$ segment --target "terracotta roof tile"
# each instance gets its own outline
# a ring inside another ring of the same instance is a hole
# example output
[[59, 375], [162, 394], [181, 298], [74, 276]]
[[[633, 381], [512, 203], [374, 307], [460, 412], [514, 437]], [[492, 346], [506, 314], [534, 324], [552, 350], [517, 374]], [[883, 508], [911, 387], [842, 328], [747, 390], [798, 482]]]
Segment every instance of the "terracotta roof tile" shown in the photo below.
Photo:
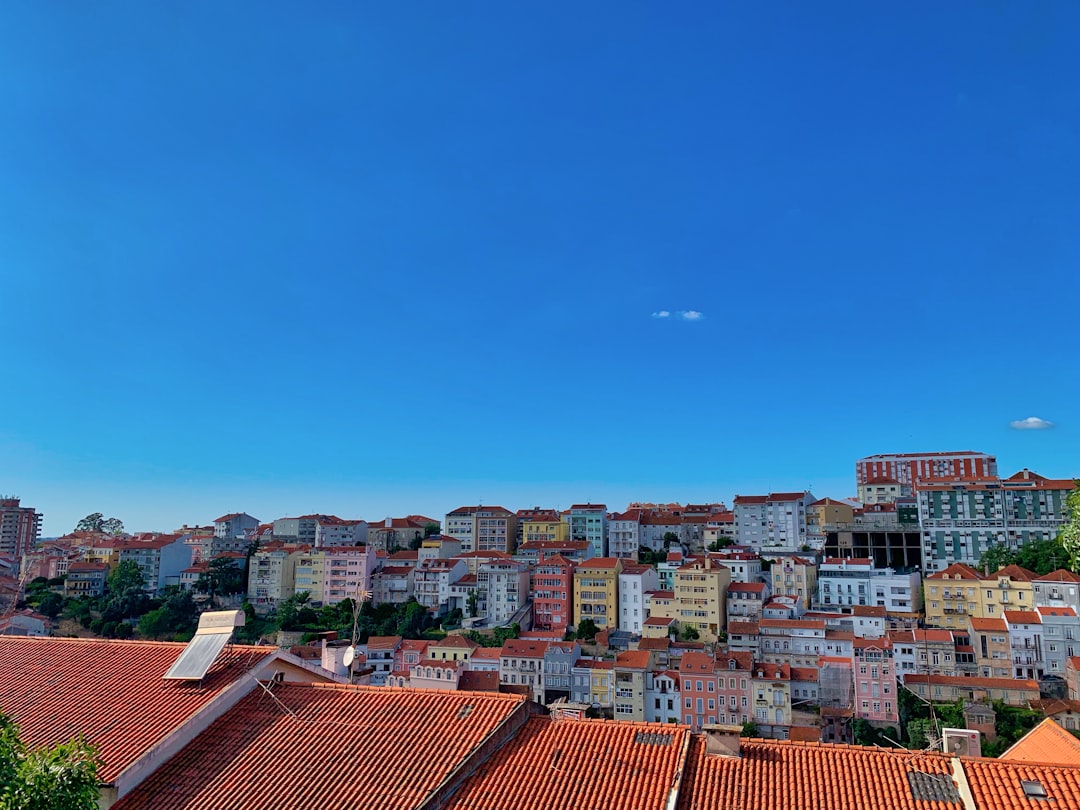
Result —
[[482, 740], [523, 707], [521, 697], [489, 693], [406, 690], [383, 687], [354, 687], [289, 684], [275, 687], [273, 701], [261, 689], [249, 695], [115, 806], [113, 810], [252, 810], [264, 808], [394, 808], [419, 807]]
[[999, 759], [1010, 761], [1052, 763], [1062, 765], [1080, 765], [1080, 740], [1057, 724], [1053, 719], [1047, 717], [1002, 754]]
[[556, 720], [540, 717], [533, 719], [453, 796], [445, 806], [452, 810], [604, 810], [623, 807], [663, 810], [680, 773], [689, 732], [684, 726], [583, 720]]
[[[1080, 808], [1080, 768], [986, 759], [964, 760], [963, 766], [972, 790], [973, 797], [978, 807], [990, 810], [1013, 810], [1045, 808]], [[1046, 791], [1047, 799], [1036, 799], [1025, 796], [1022, 780], [1038, 782]]]
[[275, 649], [235, 645], [221, 655], [200, 685], [162, 679], [186, 645], [179, 643], [18, 637], [0, 637], [0, 708], [20, 725], [23, 741], [32, 747], [64, 742], [81, 733], [97, 748], [104, 764], [99, 776], [110, 783], [120, 772], [244, 675], [246, 670]]

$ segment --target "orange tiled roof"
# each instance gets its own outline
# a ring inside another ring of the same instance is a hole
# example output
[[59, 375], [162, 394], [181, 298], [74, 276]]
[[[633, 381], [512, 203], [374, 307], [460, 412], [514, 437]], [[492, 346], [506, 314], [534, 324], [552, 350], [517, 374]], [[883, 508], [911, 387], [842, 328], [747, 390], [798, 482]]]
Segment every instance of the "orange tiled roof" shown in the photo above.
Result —
[[501, 748], [444, 806], [450, 810], [550, 810], [554, 808], [597, 810], [609, 808], [664, 808], [683, 766], [683, 751], [689, 733], [685, 726], [581, 720], [556, 720], [540, 717], [531, 719], [511, 742]]
[[961, 810], [962, 804], [938, 801], [916, 801], [912, 795], [908, 775], [910, 771], [951, 776], [950, 759], [942, 755], [806, 742], [780, 742], [756, 740], [742, 740], [740, 758], [711, 755], [705, 752], [705, 737], [695, 736], [692, 740], [678, 806], [679, 810], [700, 810], [704, 808], [753, 808], [757, 810], [809, 810], [813, 808], [867, 808], [895, 810]]
[[620, 668], [641, 669], [648, 669], [650, 661], [650, 652], [647, 650], [640, 650], [626, 651], [622, 652], [617, 655], [615, 661], [615, 666]]
[[250, 666], [275, 650], [268, 647], [235, 646], [222, 655], [199, 686], [162, 679], [186, 645], [180, 643], [20, 637], [0, 637], [0, 708], [20, 725], [22, 740], [32, 747], [62, 743], [80, 734], [98, 748], [103, 765], [99, 776], [110, 783], [119, 773], [239, 679]]
[[253, 810], [266, 807], [317, 808], [347, 807], [384, 808], [419, 807], [483, 740], [524, 706], [522, 697], [490, 693], [417, 691], [383, 687], [355, 687], [290, 684], [276, 686], [273, 701], [260, 689], [245, 698], [116, 805], [113, 810]]
[[1052, 719], [1047, 717], [1002, 754], [999, 759], [1010, 761], [1052, 763], [1062, 765], [1080, 765], [1080, 740], [1064, 729]]
[[[1032, 808], [1080, 808], [1080, 768], [988, 759], [964, 760], [963, 766], [972, 790], [973, 797], [978, 807], [993, 810], [1016, 810]], [[1038, 781], [1046, 791], [1048, 799], [1033, 799], [1025, 796], [1022, 780]], [[958, 805], [952, 805], [953, 810], [957, 810]]]

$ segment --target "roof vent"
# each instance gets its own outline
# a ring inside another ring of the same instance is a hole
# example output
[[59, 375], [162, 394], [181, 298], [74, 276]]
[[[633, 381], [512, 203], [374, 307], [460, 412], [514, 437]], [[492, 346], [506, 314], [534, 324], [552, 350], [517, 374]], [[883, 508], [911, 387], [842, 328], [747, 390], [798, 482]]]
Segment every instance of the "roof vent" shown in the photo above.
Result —
[[1020, 784], [1026, 797], [1037, 799], [1049, 799], [1048, 794], [1042, 783], [1036, 780], [1021, 780]]
[[231, 639], [234, 628], [245, 626], [245, 613], [241, 610], [209, 611], [201, 614], [197, 631], [194, 636], [171, 667], [162, 677], [166, 680], [202, 680], [219, 655]]
[[639, 732], [635, 734], [634, 741], [635, 744], [645, 745], [666, 746], [671, 744], [672, 740], [672, 735], [659, 733], [645, 732]]

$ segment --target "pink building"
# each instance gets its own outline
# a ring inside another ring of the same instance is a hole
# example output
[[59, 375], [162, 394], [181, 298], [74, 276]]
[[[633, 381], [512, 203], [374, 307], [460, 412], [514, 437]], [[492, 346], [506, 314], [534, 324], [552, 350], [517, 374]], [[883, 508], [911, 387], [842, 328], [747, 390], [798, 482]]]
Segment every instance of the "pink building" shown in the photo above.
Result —
[[707, 724], [736, 724], [751, 720], [750, 696], [753, 662], [751, 653], [745, 652], [721, 653], [714, 657], [706, 653], [690, 651], [683, 654], [679, 664], [680, 694], [682, 702], [682, 721], [696, 730]]
[[322, 596], [324, 605], [334, 605], [346, 599], [356, 599], [359, 594], [371, 594], [372, 590], [371, 576], [374, 570], [376, 560], [374, 550], [369, 546], [324, 547], [323, 580]]
[[853, 643], [853, 674], [855, 686], [855, 717], [874, 722], [899, 723], [898, 710], [896, 671], [893, 662], [892, 644], [887, 638], [872, 639], [854, 638]]
[[559, 631], [563, 632], [573, 624], [572, 608], [573, 600], [573, 580], [574, 562], [561, 555], [554, 555], [542, 559], [536, 566], [532, 574], [533, 624], [534, 629]]

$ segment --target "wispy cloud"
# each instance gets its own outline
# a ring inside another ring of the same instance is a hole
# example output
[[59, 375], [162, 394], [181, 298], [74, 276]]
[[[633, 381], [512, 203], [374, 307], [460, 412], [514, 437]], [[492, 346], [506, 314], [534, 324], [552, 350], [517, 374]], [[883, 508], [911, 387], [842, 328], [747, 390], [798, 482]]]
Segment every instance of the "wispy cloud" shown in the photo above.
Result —
[[651, 317], [655, 319], [665, 319], [670, 317], [671, 313], [665, 310], [661, 310], [652, 313]]
[[1048, 429], [1053, 427], [1053, 423], [1035, 416], [1031, 416], [1024, 419], [1010, 422], [1010, 427], [1019, 430], [1041, 430]]
[[695, 310], [679, 311], [678, 316], [685, 321], [699, 321], [704, 319], [705, 315], [701, 312]]

